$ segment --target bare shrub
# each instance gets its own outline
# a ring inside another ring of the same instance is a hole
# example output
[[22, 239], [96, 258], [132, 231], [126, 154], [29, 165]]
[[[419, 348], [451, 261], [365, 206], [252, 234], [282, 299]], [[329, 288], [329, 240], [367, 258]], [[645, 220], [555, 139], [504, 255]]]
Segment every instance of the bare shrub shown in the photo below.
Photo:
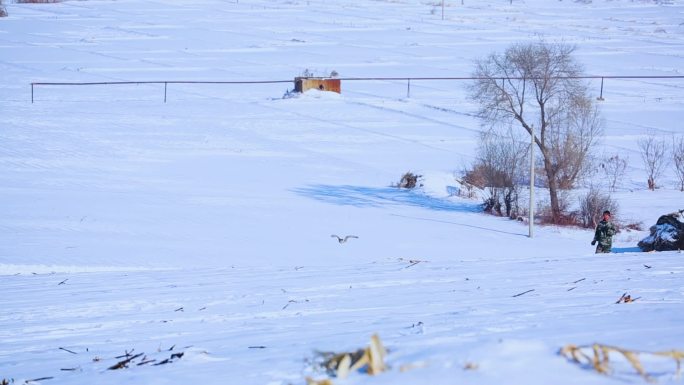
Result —
[[587, 86], [579, 77], [583, 72], [581, 65], [572, 56], [575, 48], [566, 44], [550, 44], [542, 41], [537, 43], [514, 44], [502, 54], [495, 53], [477, 62], [473, 77], [477, 79], [470, 87], [470, 97], [479, 104], [478, 115], [485, 126], [493, 126], [516, 122], [529, 134], [535, 133], [534, 140], [541, 152], [544, 171], [548, 184], [552, 222], [560, 221], [562, 213], [559, 197], [561, 190], [573, 187], [577, 180], [587, 169], [587, 159], [603, 129], [599, 111], [590, 97]]
[[491, 130], [481, 133], [477, 151], [477, 158], [470, 175], [470, 179], [478, 178], [480, 183], [490, 191], [490, 197], [486, 199], [484, 204], [486, 212], [493, 212], [513, 218], [518, 215], [518, 203], [520, 183], [525, 176], [526, 169], [524, 165], [528, 154], [527, 149], [529, 145], [516, 136], [511, 128], [502, 132]]
[[466, 170], [464, 177], [464, 181], [469, 184], [482, 189], [486, 187], [487, 181], [485, 174], [485, 166], [480, 163], [476, 163], [471, 170]]
[[561, 211], [561, 215], [557, 217], [554, 217], [553, 211], [548, 201], [539, 203], [536, 211], [542, 224], [551, 224], [563, 226], [580, 226], [578, 219], [578, 212], [570, 210], [570, 194], [567, 192], [563, 192], [558, 196], [558, 201]]
[[666, 151], [666, 145], [664, 139], [658, 137], [652, 130], [646, 137], [639, 139], [637, 143], [640, 150], [641, 155], [648, 177], [648, 188], [653, 191], [656, 187], [656, 181], [662, 174], [667, 164]]
[[608, 183], [608, 187], [610, 192], [614, 192], [619, 185], [625, 174], [628, 163], [628, 157], [620, 157], [619, 154], [616, 154], [611, 156], [604, 158], [600, 166], [601, 169], [605, 175]]
[[483, 210], [488, 213], [495, 214], [495, 213], [502, 217], [502, 206], [500, 201], [498, 191], [493, 189], [489, 198], [484, 199], [483, 206]]
[[595, 228], [600, 221], [603, 213], [606, 210], [610, 211], [613, 217], [617, 216], [618, 208], [619, 208], [617, 202], [608, 194], [604, 193], [592, 186], [585, 195], [580, 197], [578, 219], [579, 219], [578, 224], [585, 228]]
[[[456, 178], [456, 181], [460, 186], [457, 191], [457, 195], [461, 197], [471, 199], [475, 198], [477, 194], [475, 191], [482, 188], [470, 183], [464, 178], [460, 180]], [[449, 195], [454, 195], [451, 191]], [[447, 187], [448, 192], [450, 187]], [[463, 173], [467, 175], [467, 172]]]
[[673, 138], [672, 155], [673, 164], [675, 168], [676, 174], [679, 180], [679, 185], [680, 191], [684, 191], [684, 136], [677, 136]]
[[15, 0], [16, 3], [25, 3], [23, 4], [32, 3], [57, 3], [62, 1], [60, 0]]
[[554, 219], [550, 206], [546, 206], [544, 210], [541, 211], [539, 216], [542, 224], [550, 225], [554, 225], [566, 227], [579, 226], [576, 212], [563, 212], [558, 219]]
[[625, 225], [625, 228], [631, 230], [639, 231], [643, 231], [644, 229], [643, 227], [643, 223], [639, 222], [630, 222]]

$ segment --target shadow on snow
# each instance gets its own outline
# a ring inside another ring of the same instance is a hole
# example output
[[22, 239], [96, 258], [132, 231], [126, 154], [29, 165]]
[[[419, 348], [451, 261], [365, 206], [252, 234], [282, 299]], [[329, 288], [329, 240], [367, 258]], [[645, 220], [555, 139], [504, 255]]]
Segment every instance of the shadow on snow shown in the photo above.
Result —
[[344, 185], [340, 186], [322, 185], [315, 185], [292, 190], [301, 195], [332, 204], [352, 206], [359, 208], [397, 206], [414, 206], [439, 211], [468, 212], [481, 212], [481, 205], [467, 201], [455, 202], [431, 197], [409, 190], [391, 187], [378, 188]]
[[[391, 206], [413, 206], [438, 211], [470, 213], [482, 213], [482, 204], [461, 200], [456, 202], [427, 196], [410, 190], [393, 187], [378, 188], [344, 185], [340, 186], [322, 185], [315, 185], [307, 187], [294, 189], [295, 193], [327, 203], [365, 208], [377, 208]], [[412, 219], [438, 222], [519, 236], [527, 236], [523, 234], [493, 229], [461, 223], [436, 219], [414, 217], [392, 214], [393, 215]]]
[[643, 251], [638, 247], [625, 247], [619, 248], [613, 247], [612, 249], [612, 253], [640, 253]]

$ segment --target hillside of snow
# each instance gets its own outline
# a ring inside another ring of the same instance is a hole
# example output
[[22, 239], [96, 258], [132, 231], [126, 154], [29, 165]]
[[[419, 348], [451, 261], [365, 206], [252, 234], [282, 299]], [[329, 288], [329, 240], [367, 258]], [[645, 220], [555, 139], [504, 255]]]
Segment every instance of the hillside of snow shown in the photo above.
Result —
[[[0, 18], [0, 289], [0, 379], [16, 384], [306, 384], [306, 378], [325, 379], [316, 351], [349, 352], [365, 347], [376, 332], [387, 348], [387, 372], [373, 377], [358, 371], [334, 384], [616, 384], [645, 382], [622, 354], [611, 353], [612, 373], [599, 375], [590, 365], [578, 365], [557, 353], [564, 346], [600, 343], [638, 351], [647, 374], [661, 383], [679, 383], [676, 360], [644, 353], [684, 350], [684, 259], [678, 252], [639, 253], [635, 246], [661, 214], [684, 208], [674, 173], [670, 168], [659, 181], [660, 189], [650, 192], [636, 141], [652, 133], [668, 139], [684, 132], [684, 79], [610, 79], [589, 81], [593, 97], [598, 97], [607, 128], [598, 152], [629, 158], [628, 172], [615, 194], [621, 223], [641, 223], [642, 231], [624, 230], [614, 238], [614, 254], [593, 255], [592, 230], [539, 225], [530, 239], [526, 224], [481, 213], [481, 200], [458, 197], [458, 180], [473, 161], [481, 126], [463, 80], [414, 80], [421, 77], [468, 77], [476, 60], [518, 42], [561, 41], [576, 45], [576, 56], [589, 75], [684, 75], [684, 1], [611, 1], [485, 0], [445, 1], [443, 19], [441, 2], [406, 0], [294, 0], [176, 1], [90, 0], [40, 4], [5, 4], [9, 17]], [[34, 85], [42, 82], [288, 81], [307, 72], [325, 77], [335, 70], [343, 78], [395, 77], [413, 80], [342, 80], [342, 94], [314, 91], [290, 98], [294, 83], [224, 84], [134, 84], [74, 86]], [[393, 187], [408, 170], [421, 175], [422, 187], [410, 190]], [[357, 235], [341, 244], [330, 235]], [[638, 300], [616, 304], [625, 293]], [[125, 367], [107, 370], [134, 356]]]

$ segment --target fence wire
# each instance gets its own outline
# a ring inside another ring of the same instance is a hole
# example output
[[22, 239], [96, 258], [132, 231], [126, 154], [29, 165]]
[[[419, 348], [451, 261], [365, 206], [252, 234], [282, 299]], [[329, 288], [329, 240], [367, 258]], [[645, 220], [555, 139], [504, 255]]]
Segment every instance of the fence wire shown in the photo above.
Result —
[[[228, 85], [295, 83], [294, 80], [262, 80], [240, 81], [205, 81], [183, 80], [146, 80], [142, 81], [117, 81], [95, 82], [31, 82], [31, 102], [34, 103], [35, 87], [52, 86], [106, 86], [127, 85], [164, 84], [164, 101], [166, 104], [168, 85], [195, 84], [205, 84]], [[507, 80], [531, 80], [536, 78], [512, 77], [347, 77], [345, 78], [334, 78], [344, 82], [349, 81], [405, 81], [407, 84], [407, 97], [410, 97], [411, 82], [434, 81], [459, 81], [492, 80], [502, 81]], [[604, 79], [638, 80], [657, 79], [661, 80], [674, 79], [684, 79], [684, 75], [588, 75], [586, 76], [564, 76], [552, 77], [555, 79], [574, 79], [601, 80], [601, 84], [599, 100], [603, 100]]]

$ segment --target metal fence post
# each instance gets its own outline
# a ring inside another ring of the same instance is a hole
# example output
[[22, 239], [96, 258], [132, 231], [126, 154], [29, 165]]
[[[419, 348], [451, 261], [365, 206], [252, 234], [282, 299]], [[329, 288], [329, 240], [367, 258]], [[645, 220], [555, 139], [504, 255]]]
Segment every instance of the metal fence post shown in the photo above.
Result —
[[164, 82], [164, 103], [168, 102], [167, 101], [167, 86], [168, 82]]
[[34, 83], [31, 83], [31, 102], [33, 105], [34, 101]]
[[412, 79], [408, 78], [407, 79], [407, 98], [410, 98], [410, 80]]

